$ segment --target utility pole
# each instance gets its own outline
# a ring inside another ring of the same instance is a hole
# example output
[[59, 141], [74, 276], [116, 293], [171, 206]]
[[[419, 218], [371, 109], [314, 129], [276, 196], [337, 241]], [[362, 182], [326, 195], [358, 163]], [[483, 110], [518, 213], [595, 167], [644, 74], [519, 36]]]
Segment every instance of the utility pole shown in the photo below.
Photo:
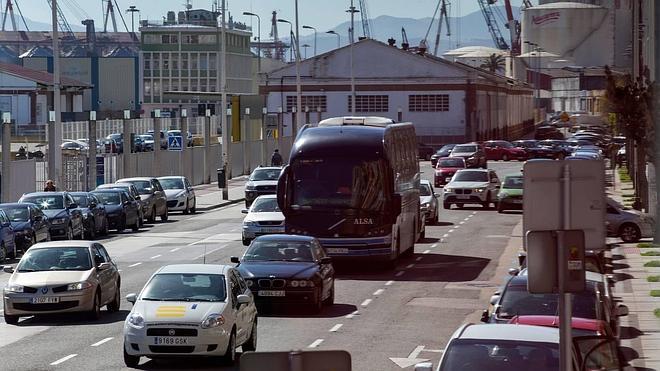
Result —
[[134, 14], [140, 10], [135, 6], [129, 6], [129, 10], [128, 8], [127, 12], [131, 13], [131, 32], [134, 33]]
[[224, 153], [224, 163], [226, 164], [225, 173], [225, 188], [223, 188], [223, 200], [229, 200], [228, 187], [228, 182], [230, 178], [231, 168], [231, 156], [230, 152], [231, 140], [227, 118], [227, 100], [226, 81], [227, 77], [226, 72], [226, 31], [225, 27], [226, 9], [226, 0], [222, 0], [221, 5], [221, 56], [220, 60], [221, 66], [221, 77], [220, 81], [221, 85], [220, 89], [221, 95], [221, 108], [218, 110], [221, 118], [222, 134], [222, 149]]
[[299, 33], [299, 21], [298, 0], [295, 0], [295, 29], [296, 62], [296, 80], [297, 102], [297, 110], [296, 121], [293, 133], [295, 136], [302, 125], [302, 115], [299, 113], [302, 112], [302, 92], [300, 70], [300, 66], [301, 58], [300, 54]]
[[[660, 244], [660, 183], [658, 180], [660, 176], [660, 94], [656, 92], [660, 92], [660, 48], [656, 46], [654, 49], [654, 58], [655, 66], [653, 88], [655, 101], [653, 105], [654, 106], [655, 136], [655, 149], [656, 153], [654, 157], [655, 173], [656, 208], [655, 215], [655, 227], [654, 244]], [[654, 41], [656, 45], [660, 39], [660, 5], [655, 3], [654, 10], [654, 20], [655, 24], [654, 31]]]
[[48, 131], [49, 135], [48, 150], [48, 176], [51, 180], [55, 181], [58, 187], [62, 187], [62, 179], [61, 175], [62, 164], [61, 145], [62, 137], [60, 83], [60, 64], [58, 26], [57, 0], [52, 0], [51, 12], [52, 22], [52, 38], [53, 60], [53, 96], [54, 116], [49, 124]]
[[355, 89], [354, 66], [354, 15], [357, 11], [354, 5], [354, 0], [351, 0], [351, 4], [348, 11], [351, 16], [351, 24], [349, 32], [350, 50], [350, 74], [351, 96], [351, 114], [355, 117], [356, 111], [356, 94]]

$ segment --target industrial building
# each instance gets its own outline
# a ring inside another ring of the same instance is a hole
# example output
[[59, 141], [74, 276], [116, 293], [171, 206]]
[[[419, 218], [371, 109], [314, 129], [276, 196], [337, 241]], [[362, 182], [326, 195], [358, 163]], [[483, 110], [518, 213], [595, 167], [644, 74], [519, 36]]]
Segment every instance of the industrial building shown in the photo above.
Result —
[[[353, 44], [353, 74], [355, 79], [356, 115], [369, 115], [389, 117], [396, 120], [414, 122], [420, 143], [437, 144], [496, 138], [518, 138], [533, 122], [533, 91], [529, 86], [477, 68], [428, 55], [415, 54], [371, 39], [365, 39]], [[326, 117], [349, 115], [351, 104], [351, 45], [302, 61], [300, 67], [302, 86], [302, 107], [306, 111], [305, 120], [311, 123]], [[285, 136], [292, 134], [296, 103], [295, 64], [265, 74], [259, 92], [266, 96], [267, 108], [269, 113], [278, 117]]]

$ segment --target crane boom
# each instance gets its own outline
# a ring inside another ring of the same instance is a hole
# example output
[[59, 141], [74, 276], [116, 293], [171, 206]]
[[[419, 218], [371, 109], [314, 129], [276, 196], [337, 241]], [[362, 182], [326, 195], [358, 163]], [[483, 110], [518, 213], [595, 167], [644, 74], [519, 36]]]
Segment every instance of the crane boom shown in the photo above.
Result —
[[5, 31], [7, 17], [9, 14], [12, 24], [12, 30], [17, 32], [17, 28], [16, 21], [13, 9], [12, 1], [11, 0], [7, 0], [4, 15], [3, 13], [2, 27], [2, 31]]
[[[57, 13], [58, 25], [63, 34], [63, 39], [74, 40], [75, 36], [59, 5], [58, 4], [56, 9]], [[52, 0], [47, 0], [47, 1], [52, 10], [53, 3], [52, 5]]]
[[515, 56], [520, 55], [521, 51], [520, 42], [520, 24], [518, 20], [514, 19], [513, 12], [510, 0], [505, 0], [505, 5], [507, 16], [507, 28], [509, 29], [511, 46], [511, 54]]
[[438, 55], [440, 39], [442, 28], [443, 19], [445, 23], [447, 31], [447, 36], [451, 35], [449, 19], [448, 18], [448, 12], [447, 7], [448, 9], [449, 1], [441, 0], [441, 6], [439, 20], [438, 27], [435, 40], [434, 49], [434, 56]]
[[366, 0], [359, 0], [360, 13], [363, 32], [363, 36], [370, 39], [371, 37], [371, 24], [369, 18]]
[[504, 39], [501, 32], [498, 24], [492, 11], [491, 6], [496, 0], [478, 0], [481, 10], [486, 22], [488, 28], [495, 45], [498, 49], [505, 50], [509, 49], [509, 46]]

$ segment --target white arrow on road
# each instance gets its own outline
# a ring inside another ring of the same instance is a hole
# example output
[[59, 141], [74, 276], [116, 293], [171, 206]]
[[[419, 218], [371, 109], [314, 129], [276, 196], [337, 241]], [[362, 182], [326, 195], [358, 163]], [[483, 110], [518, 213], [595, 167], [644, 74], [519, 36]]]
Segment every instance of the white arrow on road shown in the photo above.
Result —
[[389, 359], [401, 368], [406, 368], [414, 365], [421, 362], [425, 362], [430, 359], [417, 358], [425, 346], [421, 345], [415, 348], [408, 356], [407, 358], [402, 358], [390, 357]]

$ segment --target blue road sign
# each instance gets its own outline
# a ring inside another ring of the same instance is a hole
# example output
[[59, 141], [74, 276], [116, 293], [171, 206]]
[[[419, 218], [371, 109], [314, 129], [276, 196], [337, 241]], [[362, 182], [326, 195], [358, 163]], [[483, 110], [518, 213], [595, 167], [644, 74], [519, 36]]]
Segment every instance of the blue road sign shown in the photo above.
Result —
[[182, 143], [183, 139], [182, 136], [168, 136], [168, 150], [173, 151], [182, 151], [183, 147]]

